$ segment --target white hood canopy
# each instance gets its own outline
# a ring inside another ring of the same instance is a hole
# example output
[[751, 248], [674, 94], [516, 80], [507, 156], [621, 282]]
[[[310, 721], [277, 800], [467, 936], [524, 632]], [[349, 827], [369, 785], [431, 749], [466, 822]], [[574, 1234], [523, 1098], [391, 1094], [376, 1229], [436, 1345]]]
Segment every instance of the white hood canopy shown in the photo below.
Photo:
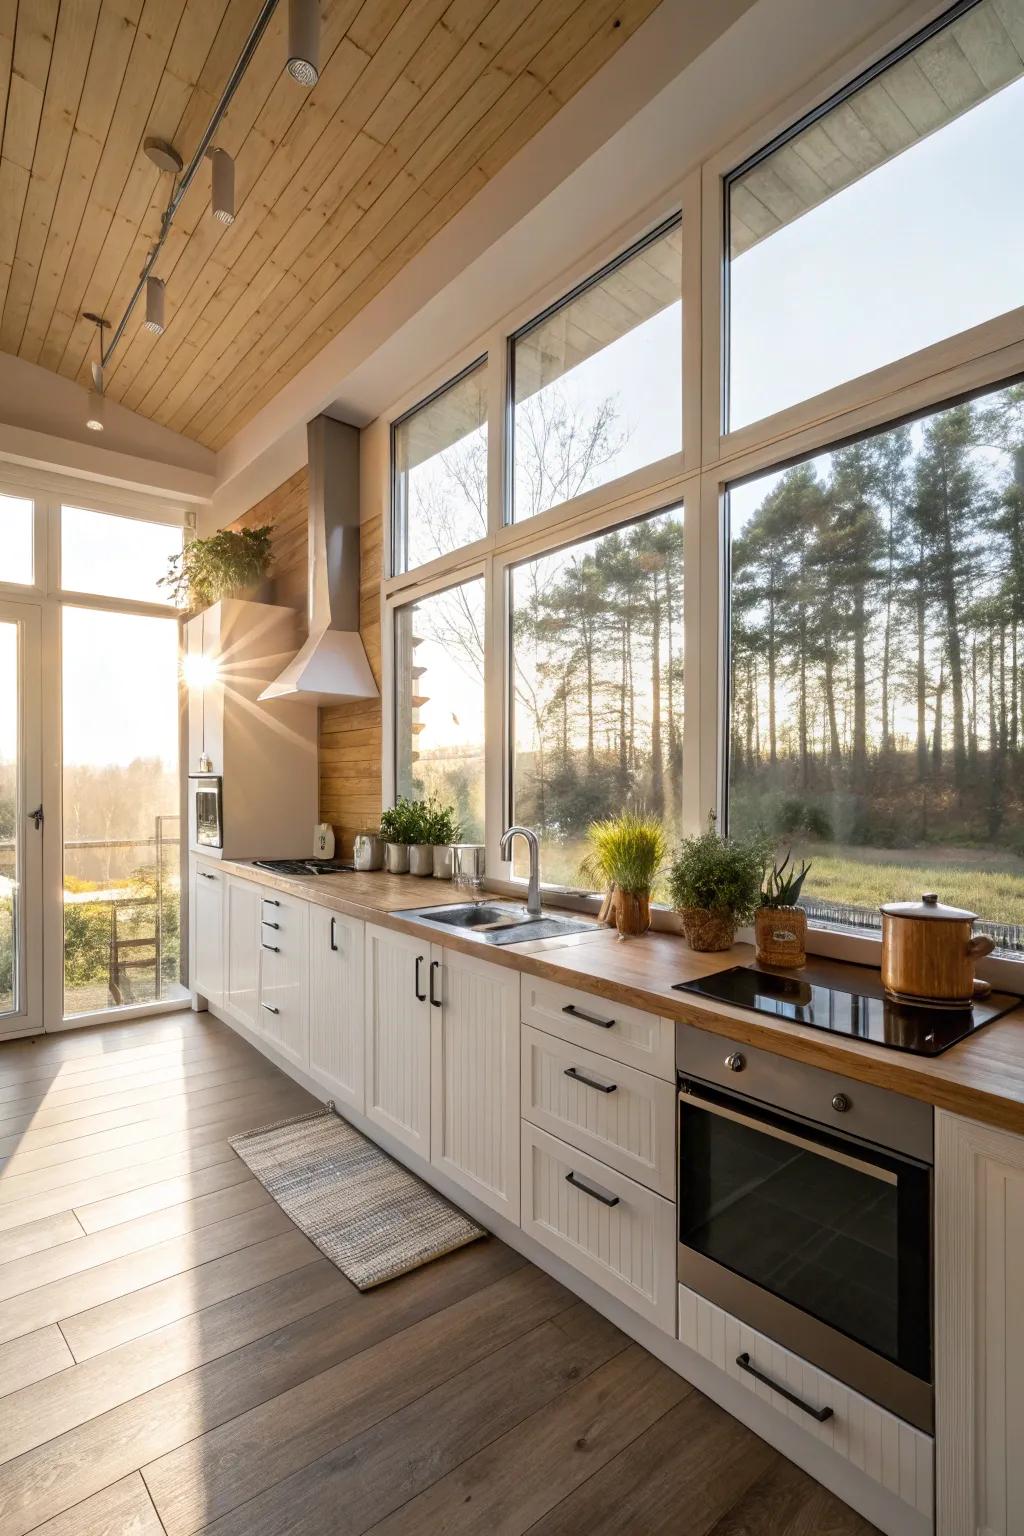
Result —
[[309, 499], [308, 522], [308, 639], [282, 673], [259, 696], [265, 700], [291, 697], [307, 703], [327, 704], [379, 697], [359, 632], [360, 582], [359, 472], [359, 429], [320, 415], [307, 424]]

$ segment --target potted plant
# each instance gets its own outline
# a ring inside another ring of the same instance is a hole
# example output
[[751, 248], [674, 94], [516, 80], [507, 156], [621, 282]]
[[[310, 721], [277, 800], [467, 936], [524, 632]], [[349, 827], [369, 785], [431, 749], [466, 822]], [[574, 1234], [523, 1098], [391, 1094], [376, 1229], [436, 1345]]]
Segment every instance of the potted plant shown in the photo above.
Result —
[[193, 538], [184, 543], [181, 551], [170, 558], [167, 575], [157, 583], [169, 589], [171, 600], [179, 606], [192, 609], [207, 607], [226, 597], [254, 598], [262, 595], [261, 589], [270, 568], [272, 557], [270, 524], [237, 530], [223, 529], [206, 538]]
[[432, 871], [434, 878], [449, 880], [452, 876], [452, 845], [460, 840], [461, 831], [454, 806], [443, 804], [431, 797], [426, 803], [426, 828], [427, 840], [432, 846]]
[[707, 830], [701, 834], [683, 840], [670, 866], [669, 888], [673, 904], [680, 916], [684, 934], [691, 948], [700, 951], [721, 951], [732, 947], [737, 927], [751, 921], [759, 905], [762, 875], [767, 854], [763, 836], [724, 837], [719, 834], [713, 812]]
[[617, 927], [620, 938], [637, 936], [649, 930], [651, 889], [664, 861], [667, 849], [664, 828], [658, 818], [631, 811], [588, 825], [587, 834], [590, 850], [580, 867], [583, 879], [604, 886], [607, 892], [601, 915], [604, 920]]
[[409, 871], [413, 876], [430, 877], [433, 873], [432, 817], [427, 802], [421, 800], [409, 801], [409, 824], [407, 830], [409, 865]]
[[385, 867], [390, 874], [402, 874], [410, 871], [410, 846], [418, 836], [419, 816], [416, 803], [400, 795], [394, 805], [384, 810], [381, 816], [380, 835], [385, 844]]
[[797, 904], [810, 864], [802, 860], [799, 870], [790, 864], [791, 849], [781, 863], [773, 861], [771, 869], [765, 869], [758, 908], [755, 914], [756, 957], [759, 962], [780, 967], [800, 967], [806, 963], [806, 939], [807, 921], [806, 912]]

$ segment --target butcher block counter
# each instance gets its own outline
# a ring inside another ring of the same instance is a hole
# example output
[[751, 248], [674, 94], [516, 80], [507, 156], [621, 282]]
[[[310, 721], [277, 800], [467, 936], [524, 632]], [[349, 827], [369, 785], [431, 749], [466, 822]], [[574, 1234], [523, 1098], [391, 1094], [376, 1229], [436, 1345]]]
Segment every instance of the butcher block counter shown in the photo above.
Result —
[[[654, 1012], [783, 1056], [838, 1072], [852, 1079], [873, 1083], [973, 1119], [1024, 1135], [1024, 1005], [980, 1030], [934, 1059], [876, 1046], [673, 991], [673, 984], [753, 960], [753, 946], [738, 944], [725, 953], [694, 953], [676, 934], [654, 932], [623, 943], [612, 930], [595, 924], [593, 931], [503, 947], [490, 946], [452, 931], [432, 933], [434, 942], [490, 962]], [[301, 877], [281, 876], [247, 862], [215, 861], [226, 871], [342, 913], [406, 933], [430, 933], [419, 923], [401, 918], [400, 911], [451, 904], [467, 897], [447, 882], [381, 873], [349, 873]]]

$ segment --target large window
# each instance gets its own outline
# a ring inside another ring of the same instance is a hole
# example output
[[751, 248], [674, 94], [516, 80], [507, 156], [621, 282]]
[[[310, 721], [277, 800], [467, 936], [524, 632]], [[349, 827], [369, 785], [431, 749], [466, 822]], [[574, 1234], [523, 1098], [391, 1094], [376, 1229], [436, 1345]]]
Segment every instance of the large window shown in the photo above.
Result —
[[1021, 305], [1024, 262], [1024, 204], [1014, 189], [1020, 186], [1024, 132], [1024, 12], [1005, 0], [981, 0], [834, 105], [735, 172], [728, 184], [729, 290], [728, 427], [734, 430]]
[[682, 449], [681, 316], [681, 233], [678, 221], [517, 334], [512, 345], [513, 391], [513, 517], [518, 522]]
[[433, 594], [398, 609], [395, 615], [396, 792], [411, 798], [434, 797], [455, 807], [465, 841], [482, 841], [484, 836], [484, 695], [485, 609], [483, 580], [478, 578]]
[[403, 573], [482, 538], [487, 533], [487, 431], [486, 360], [482, 360], [393, 426], [393, 570]]
[[30, 499], [0, 493], [0, 582], [29, 585], [34, 581], [33, 560], [33, 535], [34, 505]]
[[167, 574], [169, 558], [183, 548], [181, 527], [98, 512], [66, 505], [61, 510], [61, 585], [63, 590], [156, 603], [167, 603], [169, 594], [157, 584]]
[[512, 571], [510, 598], [512, 725], [512, 797], [514, 818], [538, 830], [544, 842], [544, 879], [557, 883], [577, 884], [588, 823], [627, 807], [646, 808], [663, 817], [672, 835], [680, 829], [682, 805], [683, 635], [682, 617], [683, 533], [681, 511], [671, 510], [523, 563]]
[[878, 903], [935, 890], [948, 902], [980, 912], [1003, 949], [1024, 954], [1024, 385], [1018, 384], [829, 452], [729, 491], [732, 563], [730, 821], [733, 827], [764, 826], [813, 865], [803, 895], [814, 916], [846, 926], [878, 927]]

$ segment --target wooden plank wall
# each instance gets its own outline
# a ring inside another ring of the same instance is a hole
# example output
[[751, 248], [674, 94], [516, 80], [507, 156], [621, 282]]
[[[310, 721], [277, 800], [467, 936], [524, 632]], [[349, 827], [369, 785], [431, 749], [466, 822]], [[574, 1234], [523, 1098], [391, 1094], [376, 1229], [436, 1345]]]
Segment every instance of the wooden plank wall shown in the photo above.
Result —
[[[381, 704], [379, 700], [323, 707], [319, 715], [320, 818], [333, 824], [341, 849], [349, 854], [354, 831], [378, 824], [381, 810]], [[236, 528], [271, 523], [274, 564], [272, 600], [305, 612], [306, 599], [308, 478], [305, 466], [229, 526]], [[378, 688], [381, 683], [380, 587], [383, 547], [383, 516], [377, 508], [363, 520], [361, 532], [361, 635]]]

